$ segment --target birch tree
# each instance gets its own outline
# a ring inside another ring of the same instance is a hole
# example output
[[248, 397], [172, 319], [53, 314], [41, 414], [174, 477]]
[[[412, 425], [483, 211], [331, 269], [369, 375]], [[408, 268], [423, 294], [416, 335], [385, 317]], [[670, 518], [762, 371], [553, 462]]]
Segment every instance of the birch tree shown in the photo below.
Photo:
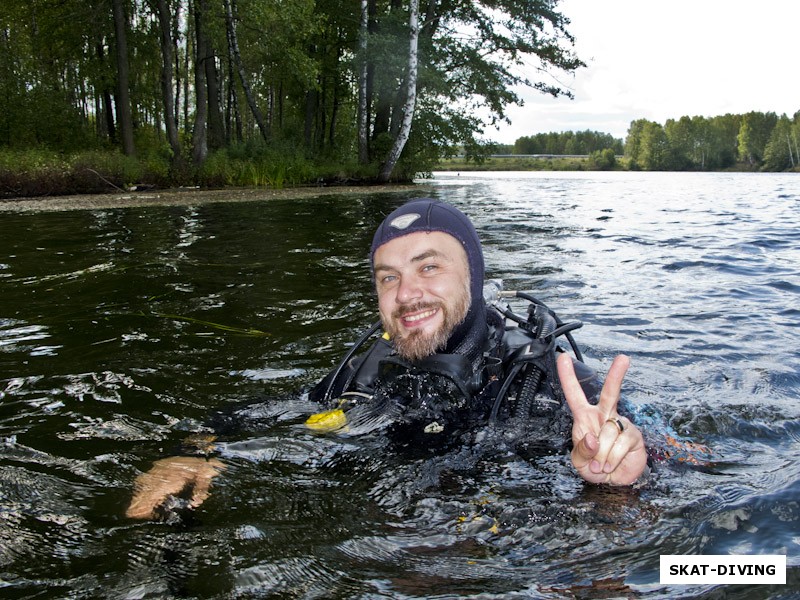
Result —
[[409, 0], [409, 39], [408, 62], [405, 83], [405, 100], [402, 110], [403, 116], [401, 126], [387, 157], [380, 170], [377, 181], [383, 183], [387, 182], [390, 178], [410, 135], [417, 97], [418, 53], [419, 31], [418, 12], [419, 0]]
[[795, 147], [793, 145], [793, 129], [792, 124], [786, 115], [782, 115], [773, 129], [764, 151], [764, 165], [766, 169], [773, 171], [781, 171], [793, 168], [798, 165], [798, 158]]
[[195, 63], [194, 67], [195, 99], [196, 104], [193, 134], [193, 161], [196, 166], [204, 162], [208, 154], [207, 131], [207, 112], [208, 108], [207, 97], [206, 73], [204, 64], [207, 54], [205, 35], [205, 11], [206, 0], [196, 0], [194, 9], [195, 33]]
[[253, 115], [262, 137], [265, 141], [269, 140], [270, 132], [265, 120], [258, 106], [242, 62], [234, 20], [233, 9], [233, 4], [236, 0], [224, 0], [226, 19], [226, 29], [229, 48], [235, 64], [246, 99]]

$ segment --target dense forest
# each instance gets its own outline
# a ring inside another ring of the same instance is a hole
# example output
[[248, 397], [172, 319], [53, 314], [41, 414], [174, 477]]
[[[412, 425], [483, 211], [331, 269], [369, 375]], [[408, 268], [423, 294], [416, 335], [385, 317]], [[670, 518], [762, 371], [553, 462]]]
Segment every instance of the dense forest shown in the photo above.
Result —
[[[473, 156], [485, 151], [484, 128], [504, 119], [506, 106], [519, 100], [514, 90], [524, 84], [554, 96], [571, 95], [556, 81], [584, 64], [572, 51], [573, 40], [555, 0], [362, 0], [358, 2], [316, 0], [5, 0], [0, 6], [0, 178], [6, 194], [25, 192], [25, 175], [35, 171], [39, 180], [63, 177], [52, 186], [100, 187], [147, 179], [163, 184], [279, 185], [333, 179], [381, 181], [409, 179], [459, 146]], [[522, 65], [541, 79], [531, 81], [522, 74]]]
[[518, 138], [510, 150], [512, 154], [527, 155], [546, 154], [544, 155], [589, 155], [595, 152], [610, 149], [617, 155], [622, 155], [624, 151], [623, 141], [615, 138], [610, 134], [586, 130], [578, 132], [560, 132], [542, 133]]
[[[517, 92], [522, 84], [554, 97], [572, 97], [559, 81], [585, 64], [573, 53], [573, 39], [556, 0], [368, 0], [345, 3], [335, 0], [7, 0], [0, 4], [0, 197], [109, 190], [141, 182], [162, 186], [191, 185], [290, 185], [314, 183], [401, 181], [432, 169], [442, 157], [458, 154], [475, 159], [497, 151], [485, 132], [506, 119], [506, 107], [519, 102]], [[587, 168], [626, 168], [647, 170], [740, 168], [774, 170], [800, 169], [800, 115], [753, 114], [684, 118], [660, 124], [644, 120], [633, 121], [625, 141], [597, 132], [539, 134], [520, 138], [511, 151], [518, 154], [586, 154], [594, 157]]]
[[663, 125], [642, 118], [632, 122], [624, 141], [596, 131], [544, 133], [517, 138], [513, 146], [501, 147], [501, 151], [512, 154], [583, 155], [597, 155], [604, 150], [611, 149], [618, 156], [625, 155], [627, 168], [634, 170], [659, 171], [714, 171], [727, 169], [777, 171], [800, 170], [800, 110], [791, 118], [773, 113], [750, 112], [742, 115], [724, 115], [716, 117], [684, 117], [668, 120]]
[[544, 133], [518, 138], [513, 146], [500, 147], [500, 152], [522, 155], [597, 155], [604, 150], [611, 149], [618, 156], [625, 155], [627, 168], [633, 170], [674, 171], [695, 170], [706, 171], [731, 169], [777, 171], [800, 170], [800, 110], [790, 117], [773, 113], [750, 112], [742, 115], [728, 114], [711, 118], [694, 116], [667, 120], [664, 125], [644, 119], [632, 121], [625, 140], [615, 139], [611, 135], [593, 131]]
[[780, 171], [800, 169], [800, 110], [790, 118], [785, 115], [778, 116], [774, 113], [751, 112], [741, 115], [724, 115], [711, 118], [684, 116], [677, 120], [669, 119], [664, 125], [646, 120], [637, 120], [631, 123], [624, 147], [630, 168], [648, 170], [713, 170], [728, 169], [738, 165], [742, 168], [756, 170]]

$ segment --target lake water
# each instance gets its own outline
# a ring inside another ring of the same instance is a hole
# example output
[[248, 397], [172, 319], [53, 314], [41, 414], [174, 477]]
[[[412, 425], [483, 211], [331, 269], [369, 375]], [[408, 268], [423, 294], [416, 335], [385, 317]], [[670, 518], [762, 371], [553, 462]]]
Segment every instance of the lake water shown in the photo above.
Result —
[[[624, 391], [654, 441], [669, 432], [710, 448], [712, 456], [701, 464], [664, 460], [640, 487], [620, 490], [583, 485], [563, 456], [521, 457], [462, 448], [437, 456], [400, 456], [357, 436], [316, 435], [301, 425], [313, 408], [298, 392], [323, 376], [376, 314], [366, 258], [373, 229], [407, 194], [339, 196], [302, 200], [2, 215], [0, 222], [0, 596], [7, 598], [517, 598], [799, 598], [800, 588], [800, 176], [786, 174], [516, 173], [436, 174], [430, 194], [456, 204], [473, 218], [484, 242], [488, 272], [511, 289], [531, 291], [567, 319], [585, 322], [575, 335], [589, 364], [603, 372], [619, 351], [633, 357]], [[129, 521], [123, 516], [135, 478], [157, 459], [173, 454], [187, 435], [212, 429], [220, 433], [220, 455], [229, 467], [215, 482], [212, 495], [194, 515], [172, 524]], [[660, 554], [785, 554], [787, 586], [673, 586], [659, 584]]]

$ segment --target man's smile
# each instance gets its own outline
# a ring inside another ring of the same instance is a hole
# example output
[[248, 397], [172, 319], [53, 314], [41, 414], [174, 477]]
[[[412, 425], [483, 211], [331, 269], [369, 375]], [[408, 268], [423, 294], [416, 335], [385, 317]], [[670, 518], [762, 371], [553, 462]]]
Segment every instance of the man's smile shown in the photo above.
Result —
[[437, 308], [431, 308], [420, 312], [416, 312], [412, 314], [405, 314], [401, 316], [402, 320], [404, 324], [412, 326], [417, 323], [435, 315], [440, 310]]
[[433, 317], [439, 312], [439, 306], [434, 306], [432, 307], [422, 307], [409, 309], [401, 312], [398, 316], [405, 327], [416, 327], [423, 324], [424, 322]]

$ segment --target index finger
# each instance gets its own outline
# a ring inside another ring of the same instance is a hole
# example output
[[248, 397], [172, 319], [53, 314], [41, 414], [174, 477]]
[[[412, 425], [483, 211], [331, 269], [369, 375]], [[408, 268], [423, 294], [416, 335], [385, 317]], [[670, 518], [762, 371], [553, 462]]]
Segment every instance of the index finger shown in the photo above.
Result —
[[557, 368], [560, 382], [568, 405], [575, 419], [580, 413], [582, 408], [588, 404], [584, 391], [578, 380], [574, 370], [572, 359], [567, 353], [561, 353], [557, 359]]

